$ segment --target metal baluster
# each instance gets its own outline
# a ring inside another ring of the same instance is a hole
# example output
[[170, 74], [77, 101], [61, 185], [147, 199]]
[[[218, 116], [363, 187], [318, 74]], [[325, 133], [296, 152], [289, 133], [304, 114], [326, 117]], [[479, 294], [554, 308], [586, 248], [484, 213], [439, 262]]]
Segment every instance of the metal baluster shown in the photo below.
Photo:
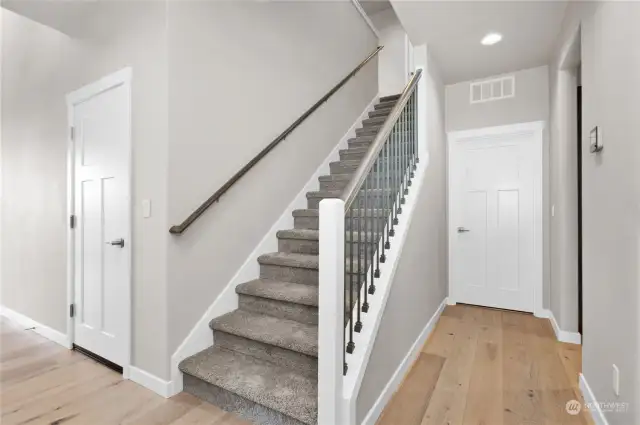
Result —
[[[419, 146], [418, 139], [417, 126], [417, 122], [414, 131], [414, 138], [415, 160], [415, 164], [419, 163]], [[415, 92], [414, 90], [414, 116], [416, 120], [417, 121], [419, 114], [419, 109], [418, 104], [417, 97], [415, 94], [417, 90], [417, 88]], [[416, 164], [413, 169], [417, 168]]]
[[394, 142], [395, 147], [394, 152], [394, 158], [393, 160], [395, 169], [394, 178], [394, 188], [393, 193], [394, 211], [394, 218], [393, 222], [394, 226], [399, 224], [398, 215], [401, 211], [398, 194], [399, 194], [400, 181], [399, 146], [400, 139], [402, 128], [400, 118], [397, 124], [397, 136]]
[[[385, 176], [384, 180], [385, 184], [384, 190], [385, 208], [383, 212], [385, 221], [386, 235], [385, 249], [390, 249], [390, 234], [391, 224], [390, 219], [391, 207], [389, 194], [390, 192], [391, 180], [390, 172], [391, 168], [390, 161], [391, 145], [393, 130], [393, 128], [385, 144], [385, 156], [383, 164], [383, 168], [385, 169]], [[384, 263], [386, 258], [383, 251], [383, 254], [380, 261]]]
[[[410, 103], [407, 103], [405, 110], [405, 123], [406, 130], [405, 135], [404, 152], [403, 159], [404, 163], [403, 168], [404, 176], [404, 195], [406, 195], [408, 194], [408, 188], [410, 179], [409, 170], [409, 151], [408, 147], [410, 142], [410, 124], [411, 126], [410, 117]], [[404, 202], [404, 196], [403, 197]]]
[[415, 107], [415, 90], [411, 96], [410, 100], [411, 108], [411, 137], [410, 146], [411, 151], [410, 172], [410, 177], [413, 178], [415, 177], [414, 171], [416, 166], [415, 165], [415, 138], [416, 140], [415, 133], [416, 124]]
[[400, 174], [400, 179], [399, 198], [400, 196], [399, 212], [401, 215], [402, 211], [402, 206], [405, 202], [405, 183], [406, 181], [404, 148], [406, 143], [407, 127], [406, 115], [407, 117], [406, 106], [403, 109], [401, 117], [402, 133], [401, 143], [400, 148], [400, 155], [399, 162], [401, 171]]
[[[347, 309], [349, 316], [349, 342], [347, 345], [346, 352], [350, 354], [354, 352], [355, 345], [353, 341], [353, 333], [354, 329], [353, 316], [353, 274], [350, 274], [345, 263], [345, 286], [348, 278], [349, 284], [348, 291], [349, 289], [349, 297], [348, 295], [349, 303]], [[354, 225], [353, 218], [353, 205], [349, 210], [349, 232], [353, 232]], [[352, 262], [352, 246], [350, 245], [349, 253], [348, 256], [349, 264], [353, 263]], [[351, 238], [345, 237], [345, 252], [347, 252], [346, 247], [346, 243], [352, 244]]]
[[[375, 207], [372, 210], [374, 246], [372, 248], [376, 264], [374, 276], [376, 278], [380, 278], [380, 257], [379, 253], [381, 236], [380, 224], [380, 213], [384, 200], [383, 192], [380, 185], [380, 160], [382, 153], [379, 153], [374, 165], [374, 169], [377, 171], [375, 181], [376, 181], [375, 186], [376, 190], [380, 195], [380, 201], [376, 203]], [[375, 292], [375, 281], [372, 279], [369, 290], [371, 295]]]
[[[360, 332], [362, 328], [361, 315], [362, 304], [361, 303], [361, 278], [360, 271], [361, 265], [360, 261], [361, 253], [361, 231], [360, 229], [363, 222], [363, 217], [362, 213], [363, 205], [363, 195], [361, 188], [356, 199], [356, 203], [358, 207], [358, 226], [354, 236], [354, 230], [351, 234], [352, 242], [352, 249], [355, 242], [357, 262], [356, 264], [357, 268], [355, 271], [354, 266], [353, 254], [350, 269], [352, 276], [355, 276], [357, 296], [357, 321], [354, 328], [355, 332]], [[353, 239], [357, 234], [357, 242]], [[364, 202], [366, 202], [366, 196], [364, 196]]]
[[370, 224], [369, 221], [368, 207], [375, 202], [375, 193], [372, 193], [369, 183], [371, 176], [371, 170], [365, 180], [365, 198], [364, 221], [364, 271], [363, 275], [364, 283], [364, 303], [361, 310], [366, 313], [369, 309], [368, 296], [369, 289], [367, 284], [373, 281], [373, 277], [370, 282], [367, 282], [367, 276], [369, 260], [369, 255], [368, 251], [369, 245], [368, 236]]

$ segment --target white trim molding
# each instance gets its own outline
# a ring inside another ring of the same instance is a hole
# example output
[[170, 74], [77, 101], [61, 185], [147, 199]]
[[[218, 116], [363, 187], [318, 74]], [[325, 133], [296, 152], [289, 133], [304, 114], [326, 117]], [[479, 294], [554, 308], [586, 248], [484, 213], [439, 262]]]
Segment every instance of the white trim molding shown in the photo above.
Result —
[[540, 313], [536, 313], [535, 317], [546, 318], [550, 321], [555, 334], [558, 341], [566, 343], [576, 344], [581, 345], [581, 334], [577, 332], [566, 331], [561, 329], [552, 311], [548, 309], [543, 309]]
[[0, 315], [19, 325], [25, 329], [31, 329], [36, 333], [68, 349], [72, 348], [70, 339], [67, 335], [48, 326], [42, 324], [24, 315], [4, 306], [0, 306]]
[[129, 366], [129, 377], [128, 379], [156, 393], [165, 398], [168, 398], [172, 396], [173, 385], [171, 381], [166, 381], [148, 372], [134, 366]]
[[443, 311], [448, 302], [446, 297], [441, 303], [418, 337], [409, 351], [398, 367], [378, 398], [364, 419], [361, 425], [375, 425], [383, 410], [393, 395], [398, 389], [406, 375], [417, 358], [422, 348], [431, 334]]
[[378, 39], [380, 39], [380, 35], [378, 31], [375, 27], [368, 15], [362, 7], [359, 1], [357, 0], [351, 0], [352, 3], [354, 7], [355, 7], [371, 30]]
[[585, 403], [588, 407], [588, 411], [590, 414], [595, 424], [596, 425], [609, 425], [609, 424], [602, 410], [601, 410], [599, 402], [598, 402], [585, 377], [584, 374], [580, 373], [579, 380], [579, 386], [583, 396]]
[[183, 390], [182, 374], [178, 366], [181, 361], [209, 347], [213, 342], [212, 332], [209, 326], [210, 321], [216, 317], [230, 312], [238, 308], [238, 296], [235, 290], [239, 284], [257, 278], [259, 274], [259, 265], [256, 259], [262, 253], [278, 251], [277, 240], [274, 236], [278, 230], [293, 228], [294, 220], [292, 216], [292, 210], [306, 208], [307, 202], [306, 193], [317, 189], [318, 177], [322, 175], [330, 174], [330, 163], [339, 160], [339, 151], [348, 148], [348, 139], [355, 137], [355, 132], [363, 120], [368, 118], [368, 113], [373, 110], [378, 100], [377, 94], [350, 127], [333, 150], [311, 176], [304, 186], [287, 207], [283, 211], [280, 217], [266, 233], [260, 242], [248, 256], [243, 264], [221, 293], [214, 301], [171, 357], [172, 396]]

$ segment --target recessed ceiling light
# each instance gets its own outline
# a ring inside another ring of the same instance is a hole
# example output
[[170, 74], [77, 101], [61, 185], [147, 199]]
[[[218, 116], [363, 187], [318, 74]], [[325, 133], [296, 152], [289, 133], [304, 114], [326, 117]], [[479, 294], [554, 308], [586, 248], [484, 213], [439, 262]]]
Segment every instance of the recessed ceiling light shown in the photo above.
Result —
[[481, 41], [482, 44], [487, 46], [496, 44], [502, 40], [502, 34], [498, 33], [488, 33]]

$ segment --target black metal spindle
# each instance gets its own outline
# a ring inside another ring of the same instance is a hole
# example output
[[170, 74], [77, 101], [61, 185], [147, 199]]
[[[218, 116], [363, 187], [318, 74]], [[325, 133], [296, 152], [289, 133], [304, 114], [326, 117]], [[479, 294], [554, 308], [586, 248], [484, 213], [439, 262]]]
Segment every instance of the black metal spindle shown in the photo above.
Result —
[[[393, 135], [393, 128], [392, 131], [387, 139], [385, 143], [385, 156], [383, 166], [385, 173], [384, 183], [385, 183], [384, 191], [383, 195], [385, 200], [385, 208], [383, 212], [385, 221], [385, 227], [386, 241], [384, 245], [385, 249], [390, 249], [390, 234], [391, 230], [390, 214], [392, 206], [390, 202], [391, 200], [389, 195], [391, 184], [391, 178], [390, 174], [391, 166], [390, 160], [392, 133]], [[381, 262], [385, 262], [386, 258], [383, 251], [381, 258]]]
[[[349, 273], [351, 266], [348, 271], [345, 263], [345, 286], [348, 278], [349, 285], [347, 289], [349, 293], [348, 297], [349, 301], [347, 308], [347, 310], [349, 317], [349, 341], [347, 345], [346, 352], [350, 354], [354, 352], [355, 346], [353, 339], [354, 324], [353, 319], [353, 274]], [[353, 208], [350, 208], [348, 212], [349, 220], [349, 232], [353, 232]], [[352, 246], [350, 246], [349, 252], [347, 256], [349, 265], [352, 261]], [[345, 246], [347, 243], [352, 244], [351, 238], [345, 238]], [[345, 247], [345, 253], [346, 251], [346, 245]]]
[[[356, 202], [358, 209], [358, 230], [351, 233], [352, 241], [352, 247], [355, 242], [357, 263], [351, 255], [350, 269], [352, 277], [355, 277], [357, 296], [357, 321], [354, 328], [355, 332], [360, 332], [362, 328], [361, 315], [362, 304], [361, 301], [361, 277], [360, 273], [361, 243], [361, 226], [363, 222], [362, 210], [363, 202], [362, 190], [360, 190]], [[357, 268], [354, 271], [354, 262]], [[353, 237], [357, 237], [357, 240], [354, 241]], [[364, 202], [366, 202], [366, 197], [364, 197]], [[353, 304], [350, 308], [354, 308]]]
[[[382, 232], [380, 230], [381, 225], [380, 218], [381, 214], [380, 213], [384, 200], [384, 195], [380, 185], [380, 163], [381, 153], [379, 153], [373, 168], [377, 171], [375, 181], [375, 186], [376, 190], [380, 195], [379, 201], [372, 210], [373, 222], [373, 232], [374, 244], [372, 252], [375, 257], [375, 263], [376, 263], [374, 275], [375, 279], [380, 277], [380, 257], [379, 253], [380, 247], [380, 237]], [[375, 291], [375, 281], [372, 279], [369, 290], [372, 295]], [[373, 270], [373, 263], [372, 268]]]
[[368, 211], [369, 205], [373, 203], [376, 198], [371, 196], [373, 195], [369, 183], [371, 177], [371, 173], [370, 171], [365, 180], [365, 197], [364, 220], [364, 260], [364, 273], [362, 274], [364, 282], [364, 302], [361, 310], [366, 313], [369, 309], [368, 296], [369, 289], [368, 286], [367, 277], [369, 258], [368, 247], [369, 249], [368, 237], [370, 222], [369, 224]]

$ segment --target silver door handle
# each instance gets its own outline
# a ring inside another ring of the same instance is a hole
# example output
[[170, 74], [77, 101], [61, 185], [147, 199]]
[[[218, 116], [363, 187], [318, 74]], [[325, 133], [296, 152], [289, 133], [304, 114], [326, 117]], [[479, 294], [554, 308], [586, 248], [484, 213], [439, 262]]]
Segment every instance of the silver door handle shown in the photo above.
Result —
[[118, 246], [121, 248], [123, 248], [125, 244], [125, 242], [123, 238], [119, 238], [121, 239], [117, 239], [110, 242], [106, 242], [106, 244], [114, 246]]
[[458, 233], [463, 233], [470, 232], [470, 230], [463, 227], [458, 227], [457, 230]]

